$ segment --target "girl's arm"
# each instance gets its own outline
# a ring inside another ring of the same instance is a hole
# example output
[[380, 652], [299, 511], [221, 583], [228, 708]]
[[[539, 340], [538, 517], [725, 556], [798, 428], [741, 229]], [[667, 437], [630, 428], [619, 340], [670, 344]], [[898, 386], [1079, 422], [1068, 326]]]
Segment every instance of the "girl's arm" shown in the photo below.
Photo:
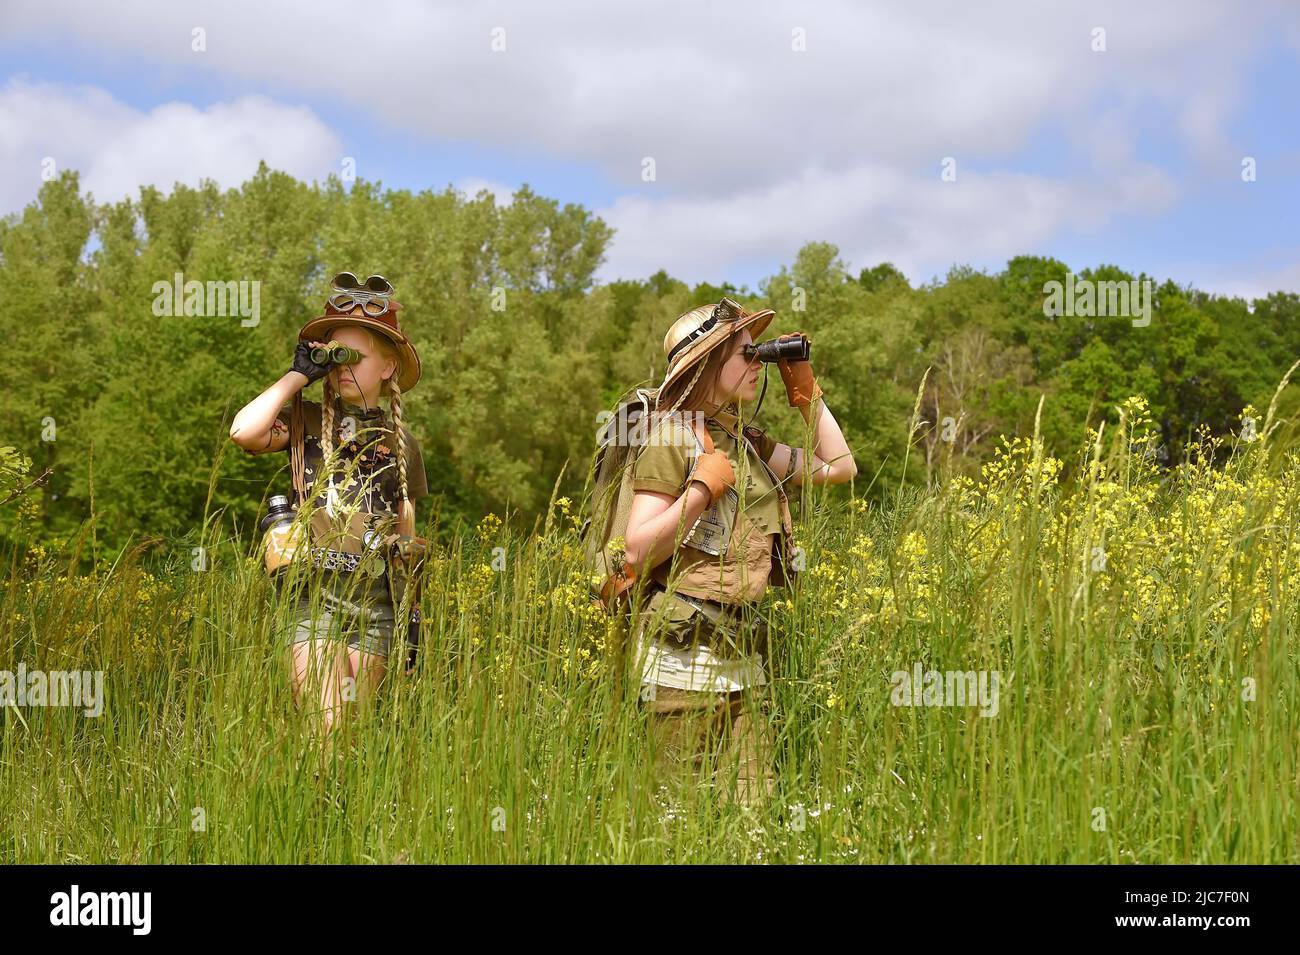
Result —
[[[715, 499], [736, 483], [735, 475], [727, 456], [717, 449], [699, 454], [686, 476], [686, 489], [678, 495], [649, 489], [635, 490], [624, 538], [624, 557], [638, 575], [647, 574], [671, 555], [680, 543], [679, 530], [683, 537]], [[701, 449], [712, 446], [703, 425], [697, 421], [693, 426]], [[675, 486], [677, 481], [665, 475], [656, 475], [655, 484]], [[644, 448], [643, 455], [670, 450], [666, 446]], [[663, 463], [671, 469], [676, 467], [675, 455], [669, 453], [673, 464]], [[643, 456], [637, 463], [638, 469], [646, 462]]]
[[676, 535], [680, 524], [684, 535], [711, 503], [711, 494], [701, 482], [692, 481], [683, 494], [675, 498], [670, 494], [651, 491], [636, 491], [631, 505], [625, 537], [625, 558], [634, 568], [638, 576], [643, 576], [671, 556], [680, 542]]
[[[857, 467], [840, 427], [823, 401], [819, 398], [810, 404], [799, 409], [806, 422], [810, 423], [815, 419], [812, 458], [811, 483], [815, 485], [847, 483], [857, 475]], [[796, 486], [803, 485], [805, 477], [803, 449], [777, 443], [768, 462], [772, 469], [778, 476], [790, 473], [788, 469], [794, 470], [788, 482]], [[791, 469], [791, 456], [795, 461]]]
[[248, 453], [253, 454], [285, 450], [289, 441], [288, 429], [277, 417], [283, 405], [308, 384], [308, 377], [301, 372], [290, 370], [236, 414], [230, 429], [230, 438]]

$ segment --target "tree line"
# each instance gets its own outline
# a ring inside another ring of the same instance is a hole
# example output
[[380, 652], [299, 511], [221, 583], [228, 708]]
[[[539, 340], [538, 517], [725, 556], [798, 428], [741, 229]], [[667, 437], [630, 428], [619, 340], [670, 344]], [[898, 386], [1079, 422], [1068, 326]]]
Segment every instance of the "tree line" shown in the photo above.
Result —
[[[561, 494], [581, 492], [600, 413], [633, 385], [656, 383], [663, 373], [662, 337], [674, 316], [725, 295], [778, 311], [771, 332], [802, 331], [812, 337], [814, 368], [855, 452], [866, 494], [975, 469], [992, 454], [997, 436], [1030, 433], [1043, 395], [1040, 430], [1049, 448], [1064, 457], [1129, 394], [1146, 395], [1163, 438], [1162, 463], [1177, 464], [1185, 441], [1202, 425], [1220, 435], [1238, 431], [1244, 406], [1266, 407], [1282, 375], [1300, 355], [1300, 295], [1280, 291], [1249, 302], [1153, 280], [1149, 324], [1114, 316], [1044, 314], [1045, 283], [1147, 281], [1105, 264], [1077, 273], [1051, 257], [1019, 256], [995, 274], [956, 265], [943, 280], [914, 287], [889, 262], [853, 270], [832, 244], [812, 242], [756, 289], [684, 283], [661, 271], [640, 281], [595, 282], [614, 231], [590, 211], [519, 189], [505, 206], [486, 193], [391, 190], [372, 182], [307, 184], [264, 166], [239, 188], [144, 187], [137, 198], [101, 205], [82, 192], [75, 170], [44, 184], [35, 202], [0, 222], [5, 361], [0, 362], [0, 446], [0, 499], [20, 490], [19, 505], [0, 508], [0, 535], [28, 541], [67, 538], [95, 511], [99, 544], [112, 548], [143, 537], [190, 540], [206, 515], [219, 508], [250, 534], [265, 494], [287, 488], [286, 456], [247, 457], [228, 441], [229, 422], [239, 408], [288, 369], [298, 327], [319, 313], [335, 270], [385, 274], [396, 286], [403, 324], [421, 355], [425, 375], [405, 403], [406, 420], [422, 444], [433, 506], [446, 518], [474, 520], [489, 512], [533, 518], [544, 510], [559, 477]], [[774, 371], [758, 423], [781, 440], [795, 440], [799, 425]], [[209, 314], [212, 295], [185, 295], [184, 281], [228, 288], [223, 314]], [[239, 282], [256, 283], [256, 316], [237, 306]], [[159, 308], [161, 283], [183, 293]]]

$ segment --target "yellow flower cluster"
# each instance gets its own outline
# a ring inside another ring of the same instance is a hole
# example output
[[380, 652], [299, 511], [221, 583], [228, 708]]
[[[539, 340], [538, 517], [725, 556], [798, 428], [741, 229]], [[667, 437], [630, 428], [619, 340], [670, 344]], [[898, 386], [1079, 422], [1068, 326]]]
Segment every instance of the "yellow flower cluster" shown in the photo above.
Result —
[[[1142, 641], [1157, 661], [1169, 654], [1191, 682], [1207, 686], [1222, 668], [1224, 647], [1243, 657], [1259, 644], [1279, 609], [1295, 602], [1300, 573], [1300, 535], [1295, 534], [1300, 457], [1293, 453], [1268, 458], [1267, 436], [1251, 429], [1255, 409], [1243, 409], [1243, 433], [1225, 459], [1224, 441], [1201, 431], [1177, 468], [1162, 472], [1157, 431], [1145, 399], [1133, 397], [1119, 405], [1119, 427], [1092, 432], [1068, 481], [1065, 466], [1033, 438], [1005, 438], [977, 477], [957, 477], [923, 499], [887, 537], [858, 532], [852, 544], [838, 546], [847, 568], [831, 553], [837, 545], [825, 541], [807, 576], [809, 602], [831, 616], [848, 604], [848, 643], [873, 642], [905, 625], [931, 623], [940, 595], [959, 612], [987, 613], [995, 633], [1009, 609], [1030, 598], [1056, 610], [1050, 617], [1084, 630]], [[1229, 634], [1233, 639], [1201, 639], [1194, 645], [1165, 648], [1165, 633]], [[849, 512], [863, 512], [856, 500]]]
[[113, 644], [130, 655], [135, 663], [149, 666], [183, 650], [190, 631], [183, 625], [193, 597], [175, 582], [134, 567], [108, 578], [91, 575], [40, 577], [23, 582], [22, 603], [31, 613], [16, 612], [11, 619], [36, 639], [63, 662], [84, 662], [92, 655], [92, 647], [111, 654]]
[[476, 528], [476, 533], [479, 539], [485, 542], [496, 537], [502, 526], [502, 522], [500, 517], [493, 513], [489, 513], [482, 518]]
[[471, 568], [469, 572], [457, 578], [451, 590], [451, 604], [455, 611], [463, 615], [476, 616], [475, 612], [493, 589], [498, 575], [490, 563], [478, 563]]
[[[926, 623], [931, 620], [931, 604], [934, 594], [934, 569], [929, 562], [929, 546], [922, 532], [915, 530], [905, 533], [889, 560], [881, 558], [877, 544], [869, 534], [860, 534], [846, 552], [853, 561], [854, 572], [846, 581], [846, 592], [853, 595], [854, 606], [861, 608], [856, 619], [848, 626], [852, 641], [859, 641], [865, 627], [891, 632], [903, 622]], [[843, 598], [836, 604], [845, 605]]]

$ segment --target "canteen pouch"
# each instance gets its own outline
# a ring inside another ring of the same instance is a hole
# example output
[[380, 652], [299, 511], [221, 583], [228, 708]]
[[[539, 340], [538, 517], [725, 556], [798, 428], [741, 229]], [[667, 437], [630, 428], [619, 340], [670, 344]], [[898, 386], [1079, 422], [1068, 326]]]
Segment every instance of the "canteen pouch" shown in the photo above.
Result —
[[649, 627], [662, 639], [679, 649], [685, 649], [696, 645], [708, 647], [723, 657], [767, 653], [768, 628], [765, 620], [756, 614], [747, 622], [724, 609], [720, 604], [665, 590], [657, 585], [643, 612], [644, 625]]
[[[303, 526], [296, 516], [292, 522], [273, 525], [266, 532], [262, 546], [264, 567], [268, 575], [277, 580], [282, 579], [290, 566], [296, 561], [304, 559], [306, 542]], [[290, 464], [293, 489], [292, 509], [296, 512], [306, 497], [305, 481], [304, 430], [301, 392], [294, 395], [290, 425]]]

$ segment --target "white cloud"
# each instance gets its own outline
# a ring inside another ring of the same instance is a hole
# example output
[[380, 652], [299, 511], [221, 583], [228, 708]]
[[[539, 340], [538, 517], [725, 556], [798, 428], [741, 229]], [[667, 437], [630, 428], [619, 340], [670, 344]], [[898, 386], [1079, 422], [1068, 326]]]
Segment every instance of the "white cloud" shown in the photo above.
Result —
[[307, 180], [338, 171], [341, 148], [338, 137], [308, 109], [280, 104], [261, 96], [248, 96], [200, 110], [185, 103], [167, 103], [145, 112], [129, 107], [101, 89], [12, 80], [0, 90], [0, 166], [11, 173], [0, 179], [0, 212], [15, 211], [35, 197], [46, 156], [54, 160], [56, 170], [79, 169], [83, 188], [102, 203], [136, 195], [139, 185], [152, 184], [166, 191], [177, 181], [192, 185], [207, 177], [224, 187], [236, 186], [254, 173], [260, 160]]
[[[738, 261], [786, 261], [809, 238], [833, 240], [855, 264], [891, 259], [915, 276], [950, 264], [1030, 251], [1066, 230], [1102, 229], [1124, 215], [1159, 213], [1178, 197], [1168, 176], [1140, 158], [1140, 139], [1155, 135], [1165, 150], [1190, 154], [1198, 169], [1221, 168], [1225, 156], [1248, 154], [1230, 127], [1253, 56], [1263, 42], [1281, 36], [1300, 42], [1287, 0], [1241, 5], [1212, 0], [1094, 0], [1086, 4], [934, 0], [920, 5], [744, 0], [591, 6], [568, 0], [458, 4], [371, 0], [360, 22], [354, 5], [340, 0], [274, 3], [234, 0], [215, 5], [89, 0], [7, 0], [6, 25], [11, 36], [54, 36], [175, 74], [326, 100], [419, 136], [580, 164], [623, 195], [601, 212], [618, 229], [604, 275], [641, 275], [663, 264], [685, 279], [720, 278]], [[142, 146], [117, 157], [107, 148], [87, 157], [114, 183], [172, 177], [211, 160], [211, 148], [183, 150], [169, 160]], [[939, 184], [937, 166], [943, 156], [958, 158], [959, 183]], [[641, 182], [642, 158], [655, 158], [657, 181]], [[206, 29], [206, 53], [191, 50], [191, 29]], [[1050, 135], [1062, 139], [1057, 148], [1025, 161]], [[1091, 49], [1096, 27], [1106, 29], [1106, 52]], [[791, 49], [794, 30], [804, 30], [806, 51]], [[511, 188], [485, 183], [499, 197]]]
[[[87, 43], [201, 75], [207, 73], [339, 99], [414, 132], [499, 146], [539, 148], [557, 157], [596, 163], [615, 183], [638, 184], [642, 156], [656, 157], [661, 183], [680, 193], [716, 194], [720, 190], [770, 185], [816, 163], [846, 169], [867, 159], [898, 164], [1009, 154], [1041, 123], [1076, 118], [1100, 97], [1114, 99], [1125, 116], [1144, 102], [1178, 110], [1184, 135], [1198, 143], [1219, 136], [1231, 86], [1280, 7], [1266, 3], [1246, 7], [1207, 0], [1139, 4], [1100, 0], [1080, 9], [1033, 0], [976, 5], [961, 0], [890, 6], [831, 1], [808, 7], [773, 0], [703, 4], [688, 0], [599, 8], [567, 0], [539, 3], [419, 4], [371, 0], [363, 26], [348, 31], [356, 8], [345, 0], [267, 4], [261, 0], [234, 0], [200, 10], [176, 3], [9, 0], [10, 31], [80, 36]], [[195, 54], [189, 42], [195, 23], [206, 29], [207, 52]], [[1107, 52], [1091, 51], [1091, 31], [1098, 23], [1107, 29]], [[791, 50], [794, 29], [805, 30], [807, 50]], [[504, 30], [504, 51], [492, 51], [493, 29]]]
[[688, 281], [725, 278], [730, 261], [769, 257], [772, 249], [782, 249], [785, 262], [805, 242], [833, 237], [850, 265], [863, 266], [890, 260], [913, 280], [925, 280], [956, 262], [1000, 265], [1013, 255], [1033, 252], [1036, 246], [1062, 231], [1092, 232], [1121, 215], [1160, 211], [1173, 203], [1178, 191], [1169, 177], [1154, 168], [1135, 165], [1125, 175], [1100, 183], [1063, 181], [1030, 175], [958, 169], [956, 181], [940, 181], [937, 165], [931, 177], [908, 176], [879, 164], [836, 173], [814, 170], [772, 188], [740, 193], [717, 199], [624, 197], [598, 213], [617, 230], [618, 239], [601, 274], [606, 279], [643, 277], [661, 268]]

